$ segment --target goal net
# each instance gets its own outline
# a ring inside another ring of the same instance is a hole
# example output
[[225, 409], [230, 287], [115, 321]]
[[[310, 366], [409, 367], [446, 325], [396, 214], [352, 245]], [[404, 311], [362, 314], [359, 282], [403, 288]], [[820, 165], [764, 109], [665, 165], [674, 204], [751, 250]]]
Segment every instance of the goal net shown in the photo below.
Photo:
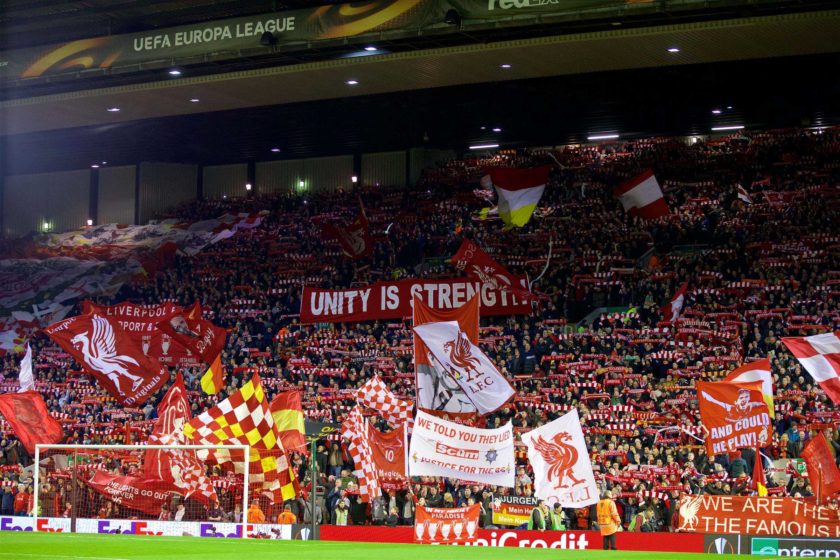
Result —
[[253, 461], [249, 461], [250, 447], [229, 445], [213, 446], [190, 445], [40, 445], [36, 447], [33, 491], [32, 530], [89, 533], [106, 533], [243, 538], [291, 538], [291, 527], [274, 524], [271, 514], [276, 507], [272, 493], [263, 490], [260, 476], [255, 476]]

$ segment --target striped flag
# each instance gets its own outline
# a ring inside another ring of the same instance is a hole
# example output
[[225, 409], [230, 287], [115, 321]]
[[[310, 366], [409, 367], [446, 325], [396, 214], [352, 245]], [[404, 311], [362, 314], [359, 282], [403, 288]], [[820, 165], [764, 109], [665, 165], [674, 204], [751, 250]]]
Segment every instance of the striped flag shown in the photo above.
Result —
[[832, 333], [827, 333], [805, 337], [783, 337], [782, 341], [789, 350], [835, 404], [840, 404], [840, 335], [840, 331]]
[[402, 424], [412, 419], [412, 413], [413, 403], [398, 398], [384, 383], [379, 376], [375, 376], [356, 391], [357, 402], [378, 412], [386, 421], [395, 426]]
[[669, 214], [669, 209], [663, 193], [656, 178], [650, 169], [617, 186], [613, 193], [619, 200], [626, 212], [632, 216], [638, 216], [645, 219], [655, 219]]
[[200, 384], [203, 391], [208, 394], [216, 394], [221, 390], [224, 385], [224, 369], [221, 360], [221, 352], [213, 361], [211, 365], [200, 380]]
[[521, 227], [528, 223], [544, 191], [550, 170], [548, 165], [535, 168], [515, 169], [495, 169], [491, 171], [490, 176], [498, 195], [498, 211], [499, 215], [507, 227]]
[[302, 408], [300, 391], [295, 390], [280, 393], [270, 402], [270, 408], [283, 448], [288, 451], [306, 451], [305, 426], [305, 421]]
[[196, 443], [206, 445], [250, 445], [249, 467], [243, 459], [231, 457], [230, 450], [212, 450], [206, 459], [221, 465], [231, 465], [236, 473], [243, 473], [249, 468], [250, 482], [273, 494], [276, 500], [293, 499], [297, 493], [296, 482], [278, 435], [259, 376], [255, 374], [241, 389], [217, 405], [205, 411], [184, 426], [184, 436]]
[[767, 486], [767, 482], [763, 463], [763, 459], [761, 454], [760, 449], [756, 448], [753, 475], [753, 483], [759, 497], [768, 496]]
[[363, 417], [360, 407], [356, 405], [341, 425], [341, 435], [349, 440], [348, 448], [356, 468], [354, 474], [357, 478], [359, 486], [359, 497], [364, 502], [369, 502], [380, 496], [380, 487], [370, 443], [368, 422]]

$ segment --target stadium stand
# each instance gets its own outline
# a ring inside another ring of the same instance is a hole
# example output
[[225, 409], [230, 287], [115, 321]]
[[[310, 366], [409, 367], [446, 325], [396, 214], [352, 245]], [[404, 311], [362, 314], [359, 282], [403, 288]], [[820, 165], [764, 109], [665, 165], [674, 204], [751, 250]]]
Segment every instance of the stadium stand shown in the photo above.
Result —
[[[191, 201], [160, 217], [192, 222], [231, 213], [269, 211], [260, 224], [190, 256], [176, 255], [151, 277], [136, 277], [112, 297], [95, 298], [98, 303], [201, 303], [209, 319], [231, 331], [223, 357], [227, 385], [217, 397], [199, 391], [202, 368], [183, 369], [194, 415], [228, 396], [258, 371], [270, 395], [290, 386], [302, 389], [307, 419], [339, 424], [353, 404], [352, 391], [377, 373], [397, 396], [414, 399], [411, 331], [408, 321], [300, 325], [301, 286], [345, 287], [389, 279], [452, 277], [449, 260], [465, 237], [475, 241], [510, 270], [536, 279], [533, 290], [541, 295], [531, 316], [481, 317], [480, 346], [517, 389], [515, 401], [487, 419], [488, 428], [510, 420], [519, 434], [575, 408], [580, 412], [598, 481], [619, 491], [618, 508], [626, 530], [672, 530], [679, 497], [685, 494], [750, 494], [755, 454], [751, 449], [709, 457], [704, 450], [694, 385], [697, 380], [719, 380], [739, 364], [770, 357], [776, 390], [773, 440], [761, 450], [770, 466], [767, 483], [770, 495], [810, 496], [813, 492], [805, 475], [777, 460], [799, 457], [805, 443], [822, 430], [837, 458], [840, 439], [826, 396], [781, 343], [781, 337], [811, 335], [840, 329], [837, 213], [840, 128], [752, 131], [690, 144], [677, 139], [656, 138], [543, 150], [505, 151], [487, 158], [450, 161], [426, 170], [413, 191], [363, 187], [347, 192]], [[72, 360], [43, 335], [32, 337], [38, 386], [54, 416], [64, 425], [67, 443], [126, 443], [147, 440], [163, 390], [141, 408], [119, 408], [86, 376], [72, 370]], [[387, 492], [370, 504], [359, 502], [347, 443], [338, 439], [319, 441], [317, 460], [323, 523], [380, 525], [395, 506], [400, 524], [413, 524], [414, 506], [407, 491]], [[497, 221], [482, 219], [480, 178], [492, 167], [552, 164], [551, 178], [534, 219], [523, 229], [504, 233]], [[26, 515], [31, 507], [31, 458], [1, 421], [2, 514]], [[442, 507], [479, 503], [482, 527], [492, 526], [492, 501], [508, 490], [430, 478], [413, 478], [410, 492], [426, 505]], [[672, 213], [651, 223], [626, 215], [612, 194], [615, 185], [647, 168], [655, 171]], [[351, 221], [362, 198], [376, 243], [372, 257], [361, 266], [343, 257], [337, 243], [323, 241], [320, 230], [323, 221]], [[242, 520], [236, 501], [242, 482], [207, 466], [221, 503], [210, 511], [189, 499], [182, 518]], [[41, 491], [42, 516], [69, 516], [68, 479], [58, 470]], [[137, 513], [107, 511], [114, 506], [86, 487], [80, 507], [88, 517], [137, 517]], [[272, 503], [262, 496], [259, 503], [268, 521], [274, 522], [288, 505], [297, 519], [310, 519], [302, 499]], [[8, 352], [1, 359], [3, 390], [16, 390], [20, 355]], [[681, 317], [672, 323], [660, 311], [684, 281], [689, 284]], [[529, 496], [533, 489], [524, 447], [520, 448], [515, 495]], [[591, 528], [595, 507], [565, 512], [568, 528]], [[313, 487], [304, 457], [296, 453], [291, 460], [306, 494]], [[139, 466], [116, 458], [91, 467], [129, 475]], [[181, 510], [177, 498], [160, 518]]]

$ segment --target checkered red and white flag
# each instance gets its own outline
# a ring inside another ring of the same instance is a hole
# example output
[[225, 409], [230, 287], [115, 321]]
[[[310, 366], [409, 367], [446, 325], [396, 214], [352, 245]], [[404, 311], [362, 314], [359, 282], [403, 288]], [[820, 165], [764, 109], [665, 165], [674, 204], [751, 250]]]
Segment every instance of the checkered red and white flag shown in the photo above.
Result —
[[348, 450], [354, 462], [356, 469], [354, 473], [358, 480], [360, 496], [363, 502], [370, 502], [380, 495], [380, 487], [370, 445], [368, 422], [364, 419], [361, 409], [356, 405], [342, 424], [341, 429], [341, 435], [349, 440]]
[[788, 337], [782, 338], [783, 343], [820, 386], [829, 398], [836, 404], [840, 404], [840, 344], [839, 331], [806, 337]]
[[358, 402], [363, 405], [376, 411], [391, 424], [395, 426], [406, 422], [412, 418], [412, 411], [413, 403], [402, 400], [395, 396], [378, 376], [374, 376], [357, 391], [356, 396]]

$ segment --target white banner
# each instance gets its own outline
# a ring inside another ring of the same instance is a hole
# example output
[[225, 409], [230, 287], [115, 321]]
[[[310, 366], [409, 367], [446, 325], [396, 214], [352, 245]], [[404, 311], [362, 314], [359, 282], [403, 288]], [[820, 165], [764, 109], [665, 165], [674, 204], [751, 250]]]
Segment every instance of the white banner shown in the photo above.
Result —
[[513, 431], [511, 423], [497, 429], [481, 429], [464, 426], [438, 418], [418, 410], [411, 438], [409, 457], [409, 476], [437, 476], [454, 478], [466, 481], [514, 488], [514, 448]]
[[472, 343], [456, 321], [448, 321], [423, 324], [414, 327], [414, 331], [428, 348], [434, 358], [445, 373], [455, 379], [467, 397], [475, 406], [479, 414], [490, 414], [502, 407], [515, 395], [515, 391], [491, 361], [477, 346]]
[[577, 409], [573, 410], [550, 423], [521, 435], [522, 442], [528, 446], [528, 456], [534, 471], [535, 497], [545, 500], [551, 507], [555, 503], [560, 503], [562, 507], [579, 508], [598, 503], [598, 491], [581, 427]]

